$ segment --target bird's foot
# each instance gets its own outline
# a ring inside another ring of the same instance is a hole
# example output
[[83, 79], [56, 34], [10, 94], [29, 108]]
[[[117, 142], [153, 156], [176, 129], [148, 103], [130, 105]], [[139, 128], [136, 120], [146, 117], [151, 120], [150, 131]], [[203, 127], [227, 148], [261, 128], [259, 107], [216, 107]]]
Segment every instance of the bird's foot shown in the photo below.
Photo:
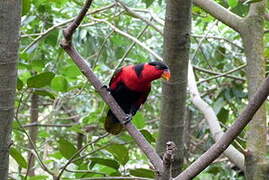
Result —
[[105, 89], [110, 92], [111, 92], [111, 89], [106, 85], [104, 85], [100, 88]]
[[125, 119], [123, 123], [125, 124], [129, 123], [132, 119], [132, 114], [126, 114], [126, 115]]

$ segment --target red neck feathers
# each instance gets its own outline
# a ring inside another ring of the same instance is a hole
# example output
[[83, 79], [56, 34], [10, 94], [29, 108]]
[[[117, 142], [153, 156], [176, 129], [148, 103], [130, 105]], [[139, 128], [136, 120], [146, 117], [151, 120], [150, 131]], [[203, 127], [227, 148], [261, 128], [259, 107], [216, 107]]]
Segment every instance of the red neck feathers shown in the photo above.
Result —
[[146, 63], [146, 64], [133, 65], [127, 66], [123, 68], [120, 77], [120, 81], [123, 81], [126, 86], [130, 89], [136, 91], [141, 91], [139, 92], [147, 91], [149, 90], [151, 86], [151, 82], [156, 79], [160, 78], [162, 76], [163, 70], [157, 69], [153, 66]]

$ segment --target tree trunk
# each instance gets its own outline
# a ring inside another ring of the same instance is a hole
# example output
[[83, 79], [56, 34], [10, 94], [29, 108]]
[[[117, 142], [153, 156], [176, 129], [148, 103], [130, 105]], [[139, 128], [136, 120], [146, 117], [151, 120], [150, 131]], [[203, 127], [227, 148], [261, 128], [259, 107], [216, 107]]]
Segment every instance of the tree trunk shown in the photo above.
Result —
[[[255, 3], [251, 6], [249, 14], [246, 18], [244, 22], [244, 30], [242, 34], [248, 66], [247, 71], [248, 84], [249, 98], [251, 98], [258, 88], [263, 80], [265, 76], [265, 63], [263, 55], [264, 46], [263, 44], [263, 40], [264, 22], [263, 17], [265, 10], [265, 1], [259, 3]], [[266, 133], [267, 129], [266, 120], [266, 110], [264, 104], [256, 114], [250, 124], [247, 134], [247, 145], [248, 153], [246, 159], [246, 176], [248, 180], [263, 180], [268, 179], [268, 174], [266, 173], [266, 169], [268, 165], [266, 161]]]
[[159, 131], [160, 132], [157, 144], [157, 150], [159, 154], [164, 153], [166, 146], [166, 142], [171, 141], [175, 142], [177, 149], [175, 158], [172, 164], [172, 176], [176, 176], [180, 172], [183, 160], [184, 152], [183, 134], [184, 132], [184, 118], [186, 94], [187, 78], [188, 65], [190, 42], [191, 18], [191, 6], [192, 2], [189, 0], [167, 0], [164, 34], [164, 59], [171, 71], [171, 81], [163, 83], [163, 93], [161, 113], [161, 119]]
[[[251, 4], [250, 10], [248, 16], [244, 20], [242, 31], [241, 34], [243, 39], [243, 43], [245, 48], [245, 55], [246, 53], [248, 67], [247, 68], [248, 89], [249, 95], [249, 99], [253, 96], [257, 89], [263, 81], [265, 76], [265, 62], [263, 54], [264, 48], [263, 42], [264, 28], [264, 20], [263, 18], [265, 13], [266, 1], [264, 0], [262, 2], [256, 3]], [[268, 162], [266, 160], [266, 139], [267, 133], [266, 110], [264, 104], [255, 115], [253, 119], [249, 125], [247, 133], [247, 146], [248, 152], [246, 158], [246, 176], [248, 180], [263, 180], [268, 179], [268, 174], [265, 172], [268, 166]]]
[[11, 129], [12, 121], [14, 117], [14, 105], [16, 89], [17, 70], [16, 69], [16, 61], [18, 57], [19, 37], [20, 16], [21, 8], [21, 0], [0, 0], [0, 57], [0, 121], [0, 174], [2, 180], [6, 180], [8, 176], [9, 158], [9, 148], [11, 145]]
[[[31, 101], [31, 123], [38, 123], [38, 114], [39, 112], [38, 107], [39, 99], [38, 95], [34, 94], [32, 94]], [[28, 165], [29, 171], [28, 175], [30, 176], [34, 176], [35, 174], [34, 166], [35, 162], [35, 157], [32, 152], [29, 152], [28, 155], [28, 160], [29, 164]], [[38, 126], [32, 126], [29, 131], [29, 134], [31, 138], [33, 144], [34, 144], [35, 146], [38, 133]], [[29, 143], [29, 148], [32, 149], [34, 148], [30, 142]]]

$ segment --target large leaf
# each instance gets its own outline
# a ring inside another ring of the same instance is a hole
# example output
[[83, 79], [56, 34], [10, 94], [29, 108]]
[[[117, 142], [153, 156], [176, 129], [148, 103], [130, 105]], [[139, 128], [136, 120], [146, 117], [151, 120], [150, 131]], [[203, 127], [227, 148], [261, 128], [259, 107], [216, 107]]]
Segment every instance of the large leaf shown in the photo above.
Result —
[[59, 150], [63, 156], [67, 159], [69, 159], [73, 156], [76, 151], [76, 149], [74, 145], [70, 142], [67, 140], [63, 138], [60, 138], [59, 142], [58, 140], [59, 146]]
[[150, 134], [150, 132], [144, 129], [140, 130], [140, 131], [149, 143], [156, 142], [155, 138]]
[[128, 150], [124, 145], [118, 144], [114, 144], [110, 146], [105, 149], [110, 152], [115, 158], [116, 159], [120, 162], [120, 164], [124, 165], [128, 162], [129, 158], [129, 155]]
[[96, 158], [91, 158], [89, 159], [93, 162], [91, 163], [95, 163], [110, 167], [115, 168], [113, 169], [118, 169], [120, 166], [118, 162], [114, 160], [110, 159]]
[[64, 78], [66, 77], [61, 76], [57, 76], [52, 79], [51, 84], [52, 89], [56, 90], [57, 91], [66, 92], [68, 87], [68, 81]]
[[27, 86], [30, 88], [41, 88], [50, 84], [52, 79], [53, 79], [55, 75], [53, 74], [55, 73], [49, 72], [44, 72], [42, 73], [41, 73], [37, 75], [30, 77], [27, 81]]
[[28, 166], [26, 161], [22, 155], [19, 151], [12, 147], [10, 149], [10, 155], [13, 157], [20, 167], [24, 168], [28, 168], [26, 167]]
[[134, 176], [140, 177], [153, 178], [155, 177], [154, 171], [148, 169], [140, 168], [136, 168], [138, 169], [133, 169], [129, 170], [130, 174]]
[[72, 78], [74, 78], [80, 75], [81, 75], [81, 73], [79, 69], [76, 65], [70, 65], [66, 67], [65, 67], [63, 71], [64, 76]]

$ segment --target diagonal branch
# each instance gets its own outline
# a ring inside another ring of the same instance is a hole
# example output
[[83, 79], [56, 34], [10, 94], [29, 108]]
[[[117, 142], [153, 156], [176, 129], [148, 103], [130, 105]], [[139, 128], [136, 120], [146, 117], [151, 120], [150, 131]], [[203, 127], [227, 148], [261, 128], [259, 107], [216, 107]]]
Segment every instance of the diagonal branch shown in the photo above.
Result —
[[[97, 92], [101, 95], [104, 100], [110, 107], [112, 111], [122, 124], [126, 120], [126, 115], [107, 90], [99, 80], [86, 62], [80, 55], [72, 45], [72, 35], [81, 22], [92, 2], [92, 0], [87, 0], [84, 6], [79, 14], [75, 19], [64, 31], [64, 38], [61, 43], [61, 46], [69, 55], [80, 69], [83, 74], [87, 77], [88, 81], [92, 83]], [[163, 169], [162, 161], [158, 155], [140, 132], [135, 128], [131, 122], [124, 125], [128, 132], [133, 137], [140, 148], [147, 156], [153, 165], [160, 174]]]
[[269, 94], [269, 75], [265, 80], [261, 86], [256, 92], [236, 121], [214, 145], [209, 148], [207, 152], [206, 152], [201, 156], [192, 164], [178, 176], [173, 180], [187, 180], [191, 179], [197, 175], [203, 170], [228, 148], [228, 147], [244, 128], [251, 120], [256, 112], [264, 102], [267, 98]]
[[242, 18], [239, 16], [233, 13], [222, 6], [220, 5], [216, 2], [212, 0], [193, 0], [193, 3], [203, 9], [214, 17], [219, 20], [223, 23], [235, 30], [235, 31], [240, 32], [241, 30]]

